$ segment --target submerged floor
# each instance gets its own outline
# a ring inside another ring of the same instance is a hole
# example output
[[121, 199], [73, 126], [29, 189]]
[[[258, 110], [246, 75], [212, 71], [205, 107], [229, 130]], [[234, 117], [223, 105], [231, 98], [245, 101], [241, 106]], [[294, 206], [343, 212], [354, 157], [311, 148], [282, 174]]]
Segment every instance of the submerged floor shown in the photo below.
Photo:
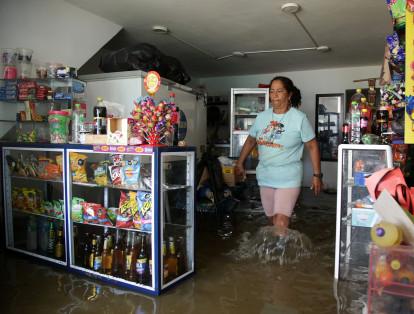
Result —
[[258, 259], [236, 260], [231, 253], [238, 249], [242, 240], [247, 236], [252, 236], [269, 223], [262, 213], [242, 211], [235, 215], [234, 231], [231, 238], [224, 240], [217, 236], [212, 224], [208, 223], [209, 215], [200, 215], [200, 222], [197, 236], [196, 275], [159, 297], [149, 297], [105, 284], [99, 281], [80, 276], [38, 263], [5, 251], [0, 251], [0, 300], [3, 313], [136, 313], [143, 314], [166, 313], [241, 313], [281, 313], [285, 314], [302, 313], [356, 313], [361, 312], [364, 300], [364, 290], [358, 292], [359, 286], [340, 285], [339, 298], [334, 296], [333, 272], [334, 264], [335, 220], [335, 205], [336, 195], [323, 194], [317, 199], [306, 189], [302, 194], [291, 228], [307, 236], [312, 241], [314, 255], [303, 259], [296, 263], [282, 266], [276, 263], [261, 263]]

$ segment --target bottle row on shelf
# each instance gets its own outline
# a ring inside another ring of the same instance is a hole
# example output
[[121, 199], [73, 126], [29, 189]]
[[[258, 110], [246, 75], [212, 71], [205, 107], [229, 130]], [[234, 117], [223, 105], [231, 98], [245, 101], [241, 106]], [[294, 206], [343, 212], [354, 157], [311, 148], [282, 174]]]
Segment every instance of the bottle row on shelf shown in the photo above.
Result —
[[[101, 234], [95, 233], [85, 232], [85, 226], [74, 226], [74, 243], [75, 265], [103, 274], [123, 279], [143, 285], [152, 286], [153, 270], [152, 244], [150, 235], [137, 232], [116, 229], [115, 236], [109, 228], [105, 228]], [[187, 266], [184, 238], [180, 237], [175, 241], [173, 237], [169, 237], [168, 251], [165, 240], [163, 246], [163, 273], [164, 283], [173, 279], [187, 271]]]

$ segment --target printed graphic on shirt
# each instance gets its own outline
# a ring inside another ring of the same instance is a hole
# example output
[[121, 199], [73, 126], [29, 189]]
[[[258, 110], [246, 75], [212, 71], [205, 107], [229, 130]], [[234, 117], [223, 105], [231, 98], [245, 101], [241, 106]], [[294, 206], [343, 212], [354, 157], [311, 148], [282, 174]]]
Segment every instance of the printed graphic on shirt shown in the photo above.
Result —
[[257, 138], [257, 141], [258, 145], [262, 145], [270, 147], [279, 148], [283, 147], [284, 146], [276, 142], [281, 138], [282, 133], [285, 132], [284, 126], [285, 125], [277, 121], [270, 121], [269, 125], [265, 128]]

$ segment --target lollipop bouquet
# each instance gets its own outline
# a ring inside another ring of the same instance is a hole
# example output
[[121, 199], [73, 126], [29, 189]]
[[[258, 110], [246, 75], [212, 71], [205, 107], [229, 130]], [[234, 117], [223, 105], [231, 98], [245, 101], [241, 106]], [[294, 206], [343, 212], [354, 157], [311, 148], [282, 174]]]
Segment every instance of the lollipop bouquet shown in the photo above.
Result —
[[162, 100], [156, 106], [153, 98], [149, 96], [137, 98], [134, 102], [135, 107], [132, 113], [131, 113], [135, 123], [132, 129], [132, 133], [139, 137], [142, 136], [149, 145], [168, 144], [168, 139], [172, 138], [174, 120], [176, 109], [176, 104]]

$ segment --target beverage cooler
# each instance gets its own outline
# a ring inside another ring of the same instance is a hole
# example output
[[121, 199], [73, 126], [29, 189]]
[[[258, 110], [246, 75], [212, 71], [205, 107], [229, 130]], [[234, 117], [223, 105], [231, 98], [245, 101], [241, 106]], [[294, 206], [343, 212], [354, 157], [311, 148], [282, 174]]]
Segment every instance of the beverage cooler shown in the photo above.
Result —
[[364, 179], [374, 172], [384, 168], [388, 168], [393, 167], [391, 146], [385, 145], [373, 145], [343, 144], [339, 145], [338, 156], [337, 212], [336, 219], [335, 274], [334, 275], [335, 279], [354, 281], [367, 282], [368, 278], [369, 256], [371, 238], [370, 233], [371, 228], [377, 221], [379, 217], [373, 208], [373, 201], [369, 195]]
[[165, 147], [65, 145], [50, 145], [46, 148], [33, 145], [15, 145], [2, 148], [3, 162], [4, 198], [6, 218], [7, 248], [65, 266], [70, 270], [148, 294], [157, 295], [170, 286], [180, 281], [194, 272], [194, 188], [195, 148]]

